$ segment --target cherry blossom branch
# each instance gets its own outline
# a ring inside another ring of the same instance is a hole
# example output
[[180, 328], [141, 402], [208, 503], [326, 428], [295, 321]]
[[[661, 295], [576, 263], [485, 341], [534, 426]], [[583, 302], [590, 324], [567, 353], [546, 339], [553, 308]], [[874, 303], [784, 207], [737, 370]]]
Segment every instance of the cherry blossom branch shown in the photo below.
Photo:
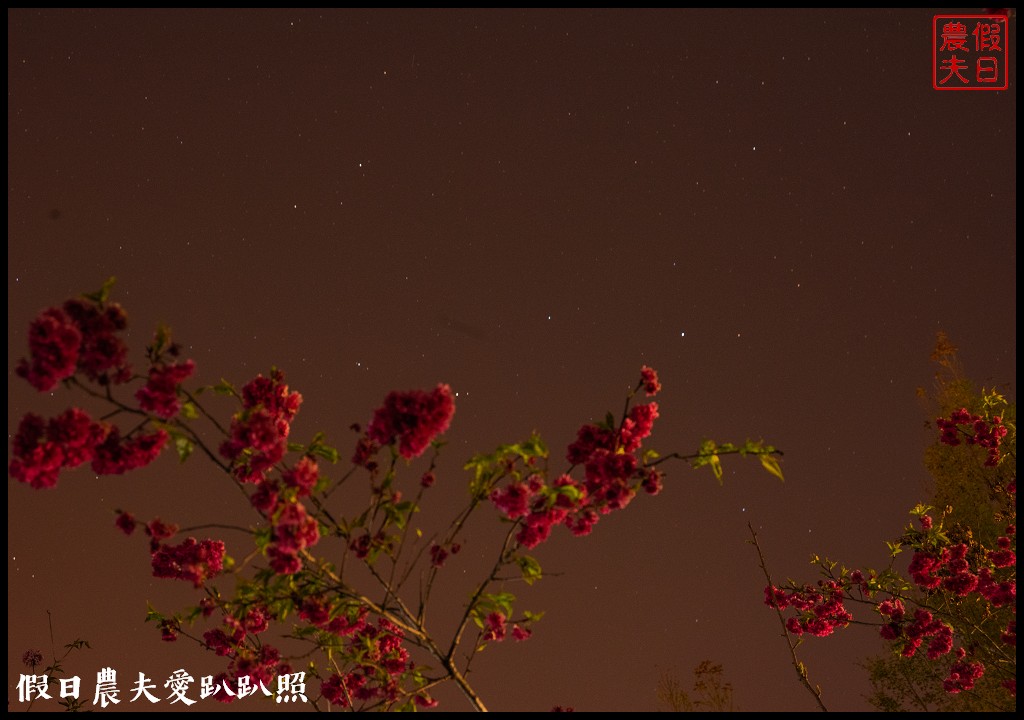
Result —
[[[652, 461], [645, 463], [644, 467], [653, 467], [672, 459], [687, 461], [687, 462], [707, 456], [703, 452], [688, 454], [672, 453], [659, 457]], [[716, 450], [715, 455], [730, 455], [734, 454], [745, 455], [776, 455], [780, 457], [784, 455], [783, 451], [777, 449], [753, 450], [749, 450], [742, 448]]]
[[[797, 657], [795, 645], [791, 638], [781, 611], [777, 606], [773, 605], [782, 628], [782, 634], [786, 641], [793, 665], [800, 681], [814, 697], [821, 711], [827, 712], [829, 710], [822, 701], [820, 686], [812, 686], [809, 680], [806, 667]], [[751, 543], [756, 549], [759, 559], [759, 565], [765, 577], [769, 587], [775, 587], [767, 568], [765, 559], [752, 524], [748, 521], [748, 528], [752, 538]]]

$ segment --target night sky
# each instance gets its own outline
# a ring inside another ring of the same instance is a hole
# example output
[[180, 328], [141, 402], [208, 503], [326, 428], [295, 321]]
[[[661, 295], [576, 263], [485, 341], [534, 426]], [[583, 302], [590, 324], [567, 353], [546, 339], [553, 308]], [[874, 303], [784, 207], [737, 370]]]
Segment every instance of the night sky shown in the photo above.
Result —
[[[559, 530], [535, 553], [551, 576], [532, 588], [515, 585], [520, 608], [547, 612], [530, 641], [490, 647], [474, 662], [473, 684], [492, 710], [654, 710], [658, 675], [669, 670], [684, 678], [704, 658], [723, 664], [741, 710], [814, 710], [814, 700], [796, 681], [774, 614], [763, 605], [763, 580], [746, 526], [754, 523], [774, 576], [816, 580], [811, 552], [877, 569], [928, 486], [921, 453], [931, 439], [915, 389], [933, 382], [929, 356], [938, 330], [948, 331], [972, 377], [989, 386], [1016, 380], [1016, 18], [1010, 19], [1010, 90], [999, 92], [936, 92], [931, 83], [931, 10], [701, 11], [8, 10], [8, 433], [29, 409], [52, 417], [71, 404], [100, 409], [65, 389], [41, 395], [13, 373], [35, 313], [117, 277], [113, 298], [126, 306], [135, 367], [158, 322], [169, 323], [206, 385], [227, 377], [239, 386], [276, 364], [305, 399], [292, 433], [297, 440], [323, 429], [348, 457], [356, 440], [348, 425], [368, 420], [387, 392], [451, 383], [458, 407], [422, 523], [448, 518], [465, 498], [467, 457], [539, 431], [553, 450], [555, 469], [579, 426], [618, 410], [644, 363], [657, 369], [664, 385], [652, 448], [691, 453], [705, 436], [728, 442], [760, 437], [785, 451], [783, 485], [749, 461], [726, 458], [724, 487], [707, 472], [672, 464], [664, 492], [604, 518], [587, 539]], [[115, 531], [114, 508], [189, 525], [253, 518], [223, 474], [197, 456], [182, 466], [168, 453], [142, 472], [96, 478], [87, 468], [65, 473], [56, 489], [42, 492], [8, 479], [8, 678], [12, 706], [25, 649], [50, 650], [46, 610], [51, 610], [57, 645], [82, 637], [93, 646], [65, 662], [91, 703], [96, 670], [117, 667], [124, 696], [139, 671], [161, 680], [181, 666], [195, 675], [219, 673], [225, 663], [186, 640], [169, 645], [143, 620], [147, 601], [168, 612], [199, 599], [188, 583], [152, 579], [144, 540]], [[870, 629], [852, 627], [800, 649], [831, 710], [866, 710], [867, 679], [856, 663], [883, 647]], [[487, 506], [465, 538], [465, 552], [443, 570], [452, 615], [495, 550], [496, 511]], [[438, 693], [446, 709], [468, 708], [455, 691]], [[233, 555], [246, 552], [238, 533], [224, 536]]]

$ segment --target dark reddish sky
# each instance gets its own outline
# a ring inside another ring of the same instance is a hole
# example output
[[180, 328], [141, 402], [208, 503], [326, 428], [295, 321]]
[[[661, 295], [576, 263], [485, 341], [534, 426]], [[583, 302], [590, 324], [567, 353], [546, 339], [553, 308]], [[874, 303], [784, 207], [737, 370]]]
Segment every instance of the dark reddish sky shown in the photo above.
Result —
[[[705, 473], [672, 466], [665, 492], [605, 518], [588, 539], [559, 533], [536, 553], [547, 570], [565, 573], [519, 591], [521, 607], [548, 612], [529, 643], [489, 648], [475, 664], [474, 684], [493, 709], [651, 710], [658, 674], [670, 668], [684, 676], [705, 657], [723, 664], [743, 710], [811, 710], [814, 700], [797, 684], [773, 615], [762, 605], [763, 582], [745, 525], [754, 522], [775, 575], [813, 579], [810, 552], [877, 567], [925, 488], [923, 411], [913, 390], [930, 382], [929, 355], [937, 329], [949, 331], [973, 376], [989, 385], [1016, 382], [1016, 66], [1007, 92], [949, 93], [931, 89], [931, 11], [170, 11], [8, 10], [8, 170], [9, 436], [28, 409], [52, 415], [79, 399], [63, 391], [40, 397], [12, 373], [38, 310], [118, 276], [115, 298], [127, 306], [136, 364], [156, 322], [170, 323], [207, 384], [226, 376], [240, 384], [276, 363], [306, 398], [294, 434], [325, 430], [348, 454], [351, 422], [366, 420], [387, 391], [449, 382], [459, 395], [440, 480], [421, 517], [445, 517], [465, 493], [461, 460], [539, 429], [559, 456], [579, 425], [617, 409], [643, 363], [659, 369], [665, 388], [652, 445], [665, 452], [693, 450], [704, 435], [727, 441], [761, 436], [785, 450], [785, 485], [746, 462], [728, 462], [724, 488]], [[184, 467], [168, 457], [125, 478], [69, 472], [54, 491], [41, 492], [8, 480], [9, 694], [14, 691], [24, 649], [49, 647], [46, 611], [52, 610], [58, 644], [84, 636], [94, 648], [68, 661], [90, 701], [97, 669], [114, 665], [125, 689], [140, 670], [161, 679], [180, 666], [207, 675], [221, 666], [186, 642], [168, 645], [143, 621], [146, 600], [170, 611], [196, 597], [186, 584], [152, 580], [143, 543], [115, 533], [114, 507], [189, 524], [252, 516], [223, 477], [197, 457]], [[854, 628], [804, 645], [803, 656], [831, 709], [862, 710], [867, 683], [856, 662], [879, 647], [869, 631]], [[490, 534], [473, 531], [459, 562], [447, 568], [452, 607], [466, 596], [478, 560], [491, 555]]]

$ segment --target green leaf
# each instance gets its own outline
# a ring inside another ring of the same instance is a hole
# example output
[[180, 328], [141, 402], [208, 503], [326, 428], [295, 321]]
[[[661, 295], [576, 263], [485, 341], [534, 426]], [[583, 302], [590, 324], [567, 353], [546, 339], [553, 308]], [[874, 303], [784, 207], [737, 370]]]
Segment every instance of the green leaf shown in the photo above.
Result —
[[718, 454], [710, 456], [709, 463], [716, 479], [722, 485], [723, 471]]
[[571, 485], [563, 485], [565, 486], [560, 486], [554, 489], [555, 493], [565, 496], [574, 503], [575, 503], [581, 499], [583, 494], [579, 488]]
[[168, 350], [171, 344], [171, 332], [169, 327], [161, 322], [157, 327], [154, 337], [153, 345], [151, 347], [151, 355], [154, 359], [159, 358], [162, 354]]
[[390, 504], [383, 506], [392, 523], [393, 521], [398, 529], [404, 529], [411, 514], [420, 510], [413, 501], [403, 501], [397, 504]]
[[717, 447], [716, 442], [710, 439], [705, 439], [701, 444], [699, 450], [699, 454], [704, 457], [710, 456], [715, 454]]
[[522, 572], [523, 579], [528, 585], [532, 585], [536, 581], [542, 578], [542, 570], [538, 561], [533, 557], [526, 555], [522, 555], [515, 559]]
[[194, 403], [187, 401], [182, 404], [181, 411], [181, 416], [186, 419], [190, 420], [198, 418], [198, 411]]
[[265, 552], [271, 541], [272, 529], [268, 527], [266, 528], [258, 528], [254, 533], [254, 540], [256, 548], [261, 552]]
[[84, 297], [97, 303], [105, 303], [109, 297], [110, 292], [116, 281], [116, 277], [112, 276], [105, 281], [100, 289], [96, 292], [83, 294]]
[[339, 460], [339, 453], [337, 449], [333, 447], [321, 444], [311, 445], [310, 452], [334, 464], [336, 464]]
[[184, 463], [192, 453], [194, 449], [194, 445], [191, 440], [183, 436], [177, 436], [175, 439], [175, 446], [180, 462]]
[[222, 378], [216, 385], [212, 386], [213, 391], [218, 394], [239, 397], [239, 394], [233, 385], [225, 379]]
[[153, 608], [151, 604], [147, 603], [147, 611], [145, 619], [145, 622], [155, 621], [158, 622], [164, 620], [164, 616]]
[[758, 456], [765, 470], [779, 479], [784, 482], [784, 477], [777, 459], [773, 456], [768, 454], [762, 454]]
[[534, 433], [531, 437], [522, 444], [523, 453], [528, 457], [539, 457], [544, 458], [548, 457], [549, 452], [546, 446], [538, 434]]

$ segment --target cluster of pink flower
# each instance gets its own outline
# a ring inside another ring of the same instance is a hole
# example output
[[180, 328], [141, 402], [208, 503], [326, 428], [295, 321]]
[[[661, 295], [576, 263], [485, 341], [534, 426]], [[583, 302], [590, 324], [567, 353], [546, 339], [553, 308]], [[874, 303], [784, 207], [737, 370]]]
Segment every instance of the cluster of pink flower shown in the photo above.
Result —
[[972, 573], [967, 558], [968, 546], [962, 543], [944, 548], [940, 551], [932, 551], [922, 550], [916, 551], [909, 566], [908, 571], [915, 583], [925, 589], [932, 590], [940, 587], [963, 598], [978, 587], [978, 576]]
[[59, 382], [81, 371], [90, 379], [102, 384], [126, 382], [132, 375], [126, 362], [127, 348], [117, 334], [127, 326], [127, 317], [118, 304], [102, 304], [76, 299], [67, 301], [62, 308], [47, 308], [32, 322], [29, 332], [30, 359], [22, 359], [16, 369], [17, 375], [26, 379], [41, 392], [51, 391]]
[[[450, 387], [440, 383], [432, 392], [418, 390], [403, 392], [392, 392], [385, 398], [384, 405], [376, 410], [367, 431], [367, 438], [382, 446], [398, 442], [398, 451], [403, 458], [412, 459], [422, 454], [436, 436], [446, 431], [455, 412], [454, 399]], [[360, 466], [365, 462], [357, 462]]]
[[[916, 551], [908, 569], [913, 581], [923, 589], [930, 590], [941, 588], [963, 598], [973, 592], [977, 592], [997, 608], [1015, 602], [1015, 580], [997, 580], [990, 568], [982, 568], [974, 574], [967, 559], [968, 546], [962, 543], [934, 551], [922, 550]], [[997, 569], [1015, 565], [1015, 554], [1011, 548], [1011, 539], [1005, 536], [998, 539], [1000, 550], [987, 552], [987, 556]]]
[[287, 575], [297, 573], [303, 566], [298, 554], [306, 548], [316, 544], [320, 540], [319, 525], [316, 519], [308, 514], [303, 503], [295, 501], [282, 503], [274, 513], [274, 525], [270, 543], [267, 549], [267, 555], [272, 569], [279, 574]]
[[[269, 628], [271, 614], [267, 609], [258, 605], [249, 607], [237, 613], [237, 617], [226, 611], [223, 627], [210, 630], [203, 634], [205, 646], [219, 656], [231, 658], [227, 670], [216, 676], [213, 683], [215, 687], [238, 687], [240, 678], [248, 678], [248, 684], [254, 686], [260, 683], [269, 688], [275, 676], [291, 673], [291, 666], [282, 660], [278, 649], [255, 638]], [[217, 603], [207, 597], [200, 606], [205, 617], [211, 615]], [[219, 702], [230, 703], [236, 699], [236, 693], [217, 693], [216, 698]]]
[[178, 545], [161, 545], [152, 556], [153, 577], [188, 580], [192, 582], [196, 588], [201, 587], [207, 579], [216, 575], [223, 569], [225, 547], [222, 541], [208, 539], [200, 541], [190, 537]]
[[[150, 541], [151, 562], [154, 577], [186, 580], [192, 582], [196, 588], [201, 587], [207, 579], [214, 577], [223, 569], [225, 546], [222, 541], [209, 539], [199, 541], [191, 537], [176, 546], [160, 542], [175, 535], [179, 530], [178, 525], [164, 522], [157, 518], [144, 526], [144, 530]], [[118, 510], [114, 525], [126, 535], [132, 535], [139, 523], [131, 513]], [[164, 627], [164, 640], [174, 640], [169, 636], [171, 628]]]
[[229, 439], [222, 443], [220, 451], [223, 456], [232, 462], [232, 468], [236, 478], [241, 482], [258, 484], [265, 479], [265, 473], [283, 458], [286, 451], [291, 422], [295, 416], [302, 401], [301, 395], [297, 392], [289, 392], [282, 371], [274, 369], [270, 378], [259, 375], [242, 389], [243, 408], [232, 420]]
[[911, 620], [907, 621], [905, 606], [900, 599], [894, 598], [883, 601], [877, 605], [878, 612], [890, 621], [880, 629], [881, 637], [886, 640], [903, 640], [902, 656], [913, 657], [922, 644], [925, 638], [931, 637], [927, 652], [927, 658], [934, 660], [950, 652], [953, 646], [953, 630], [951, 626], [933, 617], [930, 611], [920, 608], [915, 611]]
[[349, 549], [352, 550], [358, 559], [365, 559], [373, 553], [384, 552], [390, 552], [394, 547], [395, 538], [387, 534], [383, 528], [372, 534], [368, 530], [352, 538], [349, 545]]
[[[157, 518], [144, 526], [144, 531], [150, 539], [151, 564], [154, 577], [186, 580], [192, 582], [196, 588], [201, 587], [206, 580], [215, 576], [223, 570], [225, 547], [223, 541], [208, 539], [200, 541], [190, 537], [178, 545], [165, 544], [160, 541], [170, 538], [178, 532], [179, 528], [176, 524], [166, 523]], [[135, 531], [138, 524], [133, 514], [118, 510], [115, 522], [116, 527], [129, 536]], [[161, 626], [163, 640], [176, 640], [176, 624], [164, 622]]]
[[[495, 488], [489, 496], [492, 503], [510, 519], [524, 518], [516, 540], [525, 547], [533, 548], [549, 537], [552, 527], [564, 523], [576, 537], [589, 534], [601, 515], [626, 507], [635, 496], [637, 487], [654, 496], [662, 490], [662, 474], [654, 468], [644, 469], [636, 454], [645, 438], [650, 435], [658, 412], [657, 403], [635, 405], [629, 410], [618, 429], [586, 423], [579, 429], [576, 440], [567, 449], [567, 459], [572, 465], [584, 465], [585, 480], [579, 483], [567, 474], [560, 475], [549, 487], [540, 475], [534, 473], [523, 482], [513, 482], [502, 488]], [[646, 366], [641, 371], [641, 384], [651, 396], [661, 388], [655, 372]]]
[[832, 580], [820, 580], [817, 588], [810, 585], [788, 592], [781, 588], [770, 586], [765, 587], [765, 604], [772, 608], [783, 610], [790, 606], [801, 612], [799, 616], [790, 617], [786, 623], [787, 630], [794, 635], [809, 634], [820, 637], [830, 636], [838, 626], [845, 627], [854, 619], [843, 604], [844, 597], [842, 585]]
[[[949, 675], [943, 684], [945, 691], [951, 694], [956, 694], [963, 691], [972, 689], [977, 681], [984, 675], [984, 666], [981, 662], [964, 660], [966, 654], [963, 648], [957, 648], [957, 660], [952, 664]], [[1015, 682], [1013, 688], [1007, 687], [1015, 696]]]
[[[483, 634], [482, 639], [487, 642], [499, 642], [504, 640], [508, 634], [508, 620], [504, 613], [495, 611], [488, 614], [486, 618], [486, 628]], [[524, 641], [532, 635], [532, 630], [523, 627], [514, 622], [511, 632], [513, 638], [517, 641]]]
[[254, 507], [266, 514], [273, 524], [271, 539], [266, 552], [272, 569], [279, 574], [294, 574], [302, 568], [300, 553], [320, 540], [319, 525], [298, 499], [310, 495], [319, 480], [319, 464], [309, 456], [304, 456], [292, 467], [281, 470], [280, 480], [270, 477], [267, 473], [285, 457], [291, 424], [303, 399], [298, 392], [290, 392], [282, 371], [275, 369], [269, 378], [260, 375], [244, 386], [241, 393], [243, 408], [232, 420], [229, 439], [220, 446], [220, 453], [232, 462], [232, 473], [239, 481], [257, 485], [249, 500]]
[[9, 465], [9, 473], [21, 482], [30, 483], [34, 488], [55, 487], [61, 468], [73, 468], [93, 459], [96, 447], [105, 436], [104, 427], [93, 423], [86, 412], [73, 408], [48, 421], [30, 412], [23, 417], [13, 441], [14, 458]]
[[541, 476], [534, 474], [525, 482], [514, 482], [501, 489], [491, 491], [490, 501], [510, 519], [524, 518], [522, 526], [517, 534], [517, 541], [527, 548], [534, 548], [549, 537], [552, 527], [560, 523], [565, 523], [573, 533], [579, 536], [588, 534], [599, 518], [594, 509], [584, 506], [585, 488], [567, 475], [560, 476], [549, 490]]
[[[987, 457], [984, 464], [991, 467], [998, 465], [1001, 458], [1000, 444], [1008, 432], [1000, 416], [993, 417], [990, 424], [981, 415], [971, 414], [965, 407], [951, 413], [950, 418], [937, 418], [936, 423], [941, 432], [939, 441], [950, 446], [961, 445], [961, 434], [968, 445], [977, 445], [987, 449]], [[970, 430], [965, 430], [960, 426], [969, 426]]]
[[[414, 669], [409, 653], [403, 645], [405, 635], [401, 628], [383, 617], [378, 618], [376, 626], [365, 621], [366, 610], [361, 608], [356, 624], [351, 625], [343, 634], [348, 637], [347, 656], [357, 658], [355, 667], [343, 674], [334, 673], [321, 684], [321, 693], [330, 703], [345, 708], [353, 707], [358, 702], [382, 701], [390, 704], [399, 698], [401, 677]], [[435, 707], [438, 703], [422, 690], [413, 697], [414, 703], [420, 707]]]
[[[150, 550], [151, 554], [156, 552], [159, 547], [162, 540], [167, 539], [175, 535], [179, 530], [179, 525], [172, 523], [167, 523], [157, 518], [144, 526], [145, 533], [150, 539]], [[132, 519], [132, 528], [134, 528], [134, 519]], [[130, 530], [125, 533], [131, 535]], [[130, 518], [130, 514], [124, 513]], [[120, 528], [120, 521], [118, 525]]]
[[78, 408], [71, 408], [49, 421], [32, 413], [25, 414], [13, 441], [14, 457], [9, 466], [11, 476], [36, 488], [51, 488], [56, 485], [60, 471], [77, 467], [89, 461], [96, 474], [118, 474], [149, 464], [160, 454], [168, 439], [167, 433], [161, 429], [151, 433], [138, 433], [132, 437], [122, 438], [117, 427], [104, 423], [93, 422], [88, 414]]
[[309, 456], [303, 456], [295, 466], [286, 470], [282, 474], [282, 481], [286, 487], [295, 488], [298, 497], [310, 496], [319, 479], [319, 464]]
[[156, 364], [150, 368], [147, 383], [135, 393], [142, 409], [166, 420], [176, 416], [182, 407], [178, 394], [178, 386], [195, 372], [195, 364], [191, 359], [182, 363]]
[[366, 620], [369, 613], [365, 606], [341, 605], [333, 605], [325, 598], [321, 596], [309, 596], [303, 602], [299, 611], [299, 617], [316, 627], [322, 630], [341, 637], [350, 636], [363, 630], [368, 624]]
[[655, 370], [645, 365], [641, 369], [641, 382], [644, 387], [647, 396], [655, 396], [662, 388]]
[[139, 433], [133, 437], [121, 438], [118, 427], [110, 427], [105, 439], [95, 450], [95, 457], [92, 463], [92, 469], [99, 474], [121, 474], [150, 464], [157, 458], [164, 448], [169, 437], [167, 432], [162, 429], [149, 433]]
[[[367, 468], [371, 473], [376, 471], [378, 464], [374, 458], [381, 447], [364, 435], [358, 441], [353, 455], [351, 461], [353, 465]], [[358, 423], [351, 426], [355, 432], [361, 432], [361, 427]]]
[[1015, 605], [1016, 595], [1016, 585], [1015, 580], [998, 580], [989, 568], [982, 568], [978, 575], [979, 579], [977, 589], [978, 593], [996, 608]]
[[1016, 558], [1012, 538], [1015, 534], [1015, 526], [1010, 525], [1006, 529], [1006, 536], [1000, 536], [997, 540], [998, 550], [994, 550], [988, 551], [987, 556], [996, 568], [1002, 568], [1015, 566]]
[[443, 566], [449, 556], [458, 554], [461, 549], [461, 544], [454, 543], [447, 547], [435, 543], [431, 545], [430, 550], [431, 562], [433, 566], [439, 568]]
[[[12, 476], [37, 488], [55, 487], [61, 470], [75, 468], [89, 461], [96, 474], [120, 474], [149, 464], [160, 454], [170, 437], [161, 429], [151, 432], [134, 431], [124, 438], [116, 425], [94, 421], [83, 410], [72, 408], [49, 421], [30, 413], [23, 418], [14, 441], [14, 457], [9, 468]], [[48, 391], [77, 372], [102, 385], [124, 382], [132, 378], [126, 360], [127, 348], [117, 334], [127, 326], [126, 314], [118, 304], [69, 299], [62, 307], [45, 309], [29, 328], [30, 359], [21, 359], [16, 372], [40, 391]], [[180, 408], [176, 387], [195, 370], [190, 359], [184, 363], [152, 367], [148, 383], [136, 393], [142, 408], [164, 419], [172, 417]]]

